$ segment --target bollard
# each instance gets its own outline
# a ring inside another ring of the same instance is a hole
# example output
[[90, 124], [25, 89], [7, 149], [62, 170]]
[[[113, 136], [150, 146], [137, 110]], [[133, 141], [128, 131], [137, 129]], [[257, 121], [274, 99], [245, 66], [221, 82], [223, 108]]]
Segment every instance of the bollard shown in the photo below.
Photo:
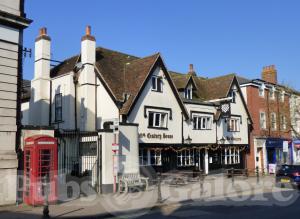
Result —
[[160, 203], [158, 204], [162, 203], [162, 199], [161, 188], [161, 173], [158, 173], [158, 194], [157, 203]]
[[232, 166], [231, 171], [232, 186], [234, 183], [234, 168]]
[[48, 185], [49, 179], [47, 174], [43, 179], [43, 187], [45, 199], [44, 200], [43, 215], [44, 218], [49, 218], [49, 203], [48, 199], [49, 197], [48, 198], [49, 193], [48, 195], [49, 191], [48, 187], [49, 183]]
[[204, 179], [204, 175], [203, 171], [199, 171], [199, 175], [200, 185], [200, 196], [202, 196], [204, 192], [204, 187], [203, 189], [204, 185], [203, 187]]
[[258, 185], [260, 181], [259, 178], [259, 167], [257, 165], [256, 169], [257, 183]]

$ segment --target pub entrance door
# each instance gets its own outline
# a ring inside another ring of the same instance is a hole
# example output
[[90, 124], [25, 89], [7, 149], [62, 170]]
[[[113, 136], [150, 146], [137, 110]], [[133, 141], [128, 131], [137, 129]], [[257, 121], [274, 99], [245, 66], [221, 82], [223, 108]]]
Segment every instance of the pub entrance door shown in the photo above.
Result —
[[177, 168], [177, 152], [176, 152], [172, 150], [162, 150], [162, 166], [163, 172], [167, 172], [178, 169]]

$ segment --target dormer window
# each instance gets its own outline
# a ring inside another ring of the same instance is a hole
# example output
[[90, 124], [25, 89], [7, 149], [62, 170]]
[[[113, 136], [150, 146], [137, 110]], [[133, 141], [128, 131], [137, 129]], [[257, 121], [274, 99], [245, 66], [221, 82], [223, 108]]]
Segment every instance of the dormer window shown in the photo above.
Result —
[[274, 100], [275, 98], [275, 89], [273, 86], [271, 89], [270, 87], [269, 94], [270, 99]]
[[161, 77], [153, 76], [152, 79], [152, 91], [161, 92], [162, 92], [162, 79]]
[[260, 97], [264, 97], [265, 95], [265, 86], [263, 83], [261, 86], [260, 84], [259, 91], [259, 95]]
[[192, 99], [192, 88], [186, 88], [185, 91], [185, 98], [188, 99]]

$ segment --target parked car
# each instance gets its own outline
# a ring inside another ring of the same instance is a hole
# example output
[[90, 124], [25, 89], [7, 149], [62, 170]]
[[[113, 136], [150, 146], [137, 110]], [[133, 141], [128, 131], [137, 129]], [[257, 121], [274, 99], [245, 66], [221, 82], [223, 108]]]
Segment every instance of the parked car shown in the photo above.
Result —
[[280, 166], [279, 166], [276, 172], [276, 185], [284, 186], [287, 185], [291, 185], [300, 188], [300, 165], [282, 165]]

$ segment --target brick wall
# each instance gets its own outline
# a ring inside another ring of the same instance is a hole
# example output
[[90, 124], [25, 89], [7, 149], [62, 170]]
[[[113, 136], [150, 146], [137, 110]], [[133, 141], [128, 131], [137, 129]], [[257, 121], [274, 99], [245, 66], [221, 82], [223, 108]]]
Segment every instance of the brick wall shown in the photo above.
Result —
[[[259, 88], [254, 86], [247, 86], [247, 104], [251, 115], [253, 120], [253, 130], [250, 136], [250, 154], [248, 155], [247, 164], [248, 169], [254, 169], [255, 167], [254, 137], [262, 137], [269, 138], [267, 137], [281, 138], [285, 138], [290, 139], [291, 137], [290, 126], [291, 122], [290, 117], [290, 113], [289, 96], [285, 95], [284, 103], [279, 100], [279, 92], [275, 92], [275, 99], [273, 100], [269, 98], [269, 91], [265, 89], [265, 96], [260, 98], [259, 93]], [[266, 129], [260, 129], [260, 112], [262, 111], [266, 113]], [[276, 113], [276, 122], [277, 126], [275, 131], [271, 130], [271, 124], [270, 120], [272, 112]], [[286, 118], [287, 126], [286, 130], [282, 130], [280, 126], [280, 116], [282, 113]]]

